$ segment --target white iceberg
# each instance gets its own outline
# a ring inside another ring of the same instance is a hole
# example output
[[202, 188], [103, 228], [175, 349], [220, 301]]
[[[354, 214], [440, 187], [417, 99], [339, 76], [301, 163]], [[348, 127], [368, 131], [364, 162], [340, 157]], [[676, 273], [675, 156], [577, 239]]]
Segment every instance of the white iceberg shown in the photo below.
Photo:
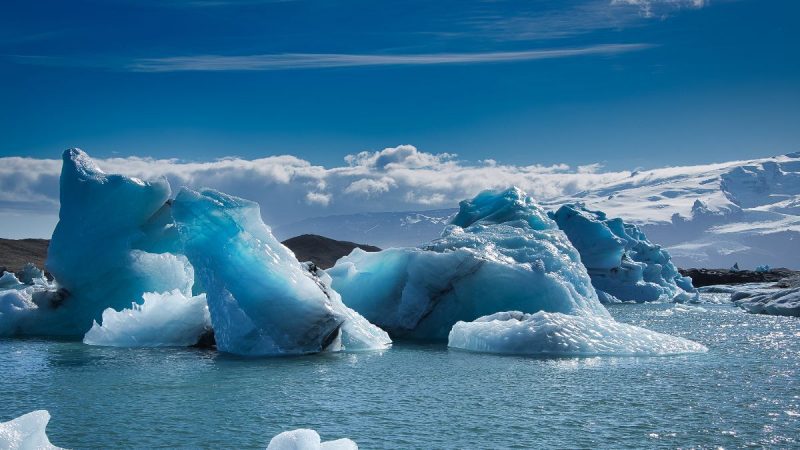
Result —
[[601, 299], [605, 302], [612, 302], [616, 300], [640, 302], [657, 301], [678, 301], [683, 302], [695, 299], [697, 295], [690, 278], [681, 276], [666, 250], [650, 242], [642, 231], [635, 225], [625, 223], [620, 218], [608, 219], [604, 212], [588, 210], [580, 203], [564, 205], [550, 215], [569, 238], [574, 247], [580, 252], [581, 260], [587, 269], [594, 287], [602, 292]]
[[37, 410], [24, 415], [7, 422], [0, 423], [0, 449], [13, 450], [63, 450], [51, 444], [46, 434], [46, 427], [50, 419], [50, 414], [45, 410]]
[[518, 355], [563, 356], [659, 356], [706, 352], [706, 347], [693, 341], [656, 332], [616, 321], [612, 318], [569, 315], [541, 311], [534, 314], [527, 314], [517, 311], [498, 313], [483, 317], [471, 322], [457, 322], [449, 334], [448, 347], [478, 352]]
[[800, 317], [800, 286], [780, 289], [765, 289], [743, 290], [734, 292], [731, 296], [731, 300], [738, 306], [748, 312], [756, 314], [762, 314]]
[[297, 429], [295, 430], [283, 432], [272, 438], [266, 450], [358, 450], [357, 444], [352, 440], [345, 438], [332, 441], [322, 442], [320, 436], [316, 431], [309, 429]]
[[241, 355], [266, 355], [301, 354], [340, 349], [348, 344], [362, 348], [386, 348], [390, 341], [387, 335], [348, 309], [325, 289], [325, 285], [297, 260], [292, 252], [275, 239], [270, 230], [262, 221], [258, 204], [211, 190], [195, 191], [185, 188], [180, 191], [172, 205], [172, 213], [182, 240], [184, 251], [193, 265], [200, 285], [205, 289], [217, 345], [220, 350]]
[[144, 347], [189, 346], [197, 344], [201, 337], [212, 329], [205, 294], [189, 297], [177, 289], [166, 293], [144, 293], [142, 304], [132, 303], [130, 308], [119, 311], [109, 308], [102, 313], [102, 325], [96, 322], [84, 337], [83, 342], [90, 345], [122, 347]]
[[459, 213], [439, 238], [419, 248], [399, 248], [370, 253], [356, 249], [326, 272], [333, 278], [332, 286], [342, 297], [346, 304], [395, 337], [444, 340], [457, 320], [468, 321], [502, 310], [543, 311], [610, 317], [600, 302], [577, 252], [565, 235], [534, 201], [521, 190], [512, 188], [501, 192], [483, 192], [470, 201], [461, 202]]

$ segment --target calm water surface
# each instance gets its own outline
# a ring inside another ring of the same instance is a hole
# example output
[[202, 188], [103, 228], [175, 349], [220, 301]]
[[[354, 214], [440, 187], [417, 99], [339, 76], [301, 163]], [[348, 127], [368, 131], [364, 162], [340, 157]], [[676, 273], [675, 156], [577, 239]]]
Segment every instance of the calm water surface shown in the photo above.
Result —
[[284, 430], [304, 427], [316, 429], [324, 440], [349, 437], [363, 448], [532, 448], [751, 447], [800, 448], [800, 319], [751, 315], [729, 306], [705, 306], [701, 309], [659, 304], [611, 306], [610, 310], [618, 320], [693, 339], [711, 348], [707, 354], [674, 357], [533, 359], [448, 351], [444, 345], [399, 344], [385, 352], [251, 360], [191, 349], [120, 349], [93, 347], [77, 343], [34, 340], [0, 340], [0, 422], [40, 408], [49, 410], [52, 416], [47, 432], [54, 444], [71, 448], [264, 448], [272, 436]]

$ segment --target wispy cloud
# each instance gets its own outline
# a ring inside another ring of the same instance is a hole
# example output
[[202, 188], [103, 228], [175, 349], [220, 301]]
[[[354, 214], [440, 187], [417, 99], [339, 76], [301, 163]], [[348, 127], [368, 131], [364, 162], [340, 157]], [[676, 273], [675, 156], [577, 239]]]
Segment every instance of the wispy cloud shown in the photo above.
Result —
[[201, 55], [137, 59], [123, 68], [137, 72], [213, 71], [267, 71], [297, 69], [310, 69], [343, 67], [471, 64], [512, 62], [562, 58], [595, 55], [613, 55], [643, 50], [651, 47], [651, 44], [637, 43], [628, 44], [608, 44], [574, 48], [529, 50], [523, 51], [471, 53], [438, 53], [385, 55], [373, 54], [323, 54], [301, 53], [245, 55], [241, 56], [211, 55]]

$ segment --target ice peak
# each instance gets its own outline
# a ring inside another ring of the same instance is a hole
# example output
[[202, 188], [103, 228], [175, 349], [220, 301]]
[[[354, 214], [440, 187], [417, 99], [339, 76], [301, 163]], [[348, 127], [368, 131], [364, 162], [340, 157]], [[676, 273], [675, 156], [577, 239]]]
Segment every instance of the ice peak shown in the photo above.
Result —
[[485, 190], [472, 199], [461, 201], [459, 213], [453, 219], [451, 224], [466, 228], [478, 222], [486, 224], [497, 224], [522, 220], [535, 229], [547, 229], [554, 228], [554, 225], [535, 201], [524, 191], [516, 186], [512, 186], [502, 191]]

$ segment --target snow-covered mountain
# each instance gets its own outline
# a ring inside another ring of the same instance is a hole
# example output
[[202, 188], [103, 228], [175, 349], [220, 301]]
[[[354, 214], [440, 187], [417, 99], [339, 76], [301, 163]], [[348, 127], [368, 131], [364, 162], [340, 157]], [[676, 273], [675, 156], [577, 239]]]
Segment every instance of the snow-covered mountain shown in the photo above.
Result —
[[[641, 227], [652, 241], [667, 247], [677, 264], [684, 267], [728, 267], [738, 262], [741, 267], [751, 267], [762, 264], [800, 268], [800, 152], [786, 155], [752, 160], [693, 166], [673, 167], [634, 172], [626, 179], [613, 181], [570, 196], [538, 199], [545, 208], [555, 209], [563, 203], [584, 202], [588, 208], [603, 210], [611, 217], [620, 217]], [[276, 228], [275, 232], [282, 239], [304, 233], [317, 233], [334, 238], [385, 247], [415, 245], [437, 236], [457, 209], [452, 209], [406, 212], [367, 213], [314, 218]]]

